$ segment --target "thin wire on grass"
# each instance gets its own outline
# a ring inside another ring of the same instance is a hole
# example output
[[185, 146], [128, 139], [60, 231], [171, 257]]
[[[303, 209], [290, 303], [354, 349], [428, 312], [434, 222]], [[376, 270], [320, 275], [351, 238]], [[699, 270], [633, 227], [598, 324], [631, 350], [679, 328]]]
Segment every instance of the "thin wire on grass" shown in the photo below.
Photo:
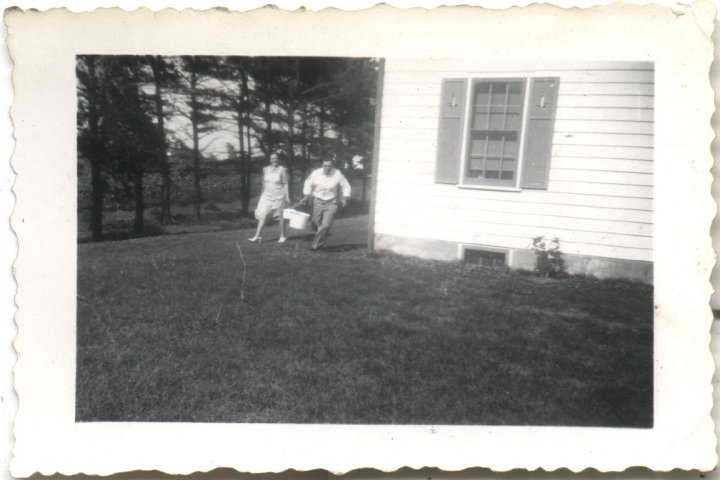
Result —
[[246, 272], [246, 262], [245, 262], [243, 253], [240, 246], [238, 242], [236, 242], [236, 246], [239, 252], [240, 258], [243, 268], [242, 272], [241, 285], [241, 294], [240, 301], [244, 303], [244, 291]]

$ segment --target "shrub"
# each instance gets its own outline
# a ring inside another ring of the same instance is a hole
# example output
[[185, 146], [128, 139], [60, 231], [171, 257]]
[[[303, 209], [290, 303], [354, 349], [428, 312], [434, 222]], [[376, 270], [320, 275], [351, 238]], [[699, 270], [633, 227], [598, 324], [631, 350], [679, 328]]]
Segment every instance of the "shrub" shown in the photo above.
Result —
[[547, 238], [543, 236], [533, 237], [533, 247], [536, 257], [536, 263], [535, 272], [542, 277], [550, 277], [554, 278], [564, 276], [567, 272], [565, 263], [560, 248], [559, 237]]

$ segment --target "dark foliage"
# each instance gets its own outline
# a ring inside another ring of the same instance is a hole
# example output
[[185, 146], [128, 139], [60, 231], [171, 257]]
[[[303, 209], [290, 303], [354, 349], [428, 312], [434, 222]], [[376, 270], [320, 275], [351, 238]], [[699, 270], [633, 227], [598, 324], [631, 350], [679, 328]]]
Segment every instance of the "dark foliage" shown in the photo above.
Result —
[[[205, 166], [219, 154], [208, 151], [211, 137], [227, 132], [236, 138], [226, 146], [222, 160], [234, 165], [239, 176], [235, 192], [243, 216], [250, 216], [250, 201], [255, 193], [252, 177], [271, 152], [278, 151], [291, 176], [291, 194], [315, 165], [325, 158], [337, 158], [340, 167], [349, 169], [347, 175], [358, 177], [365, 200], [367, 174], [371, 164], [377, 66], [374, 60], [345, 58], [184, 56], [178, 57], [141, 56], [94, 56], [77, 57], [78, 97], [78, 131], [79, 171], [86, 161], [92, 174], [85, 176], [91, 185], [90, 206], [91, 214], [94, 240], [102, 239], [103, 211], [133, 206], [136, 210], [136, 235], [142, 234], [145, 197], [161, 198], [160, 224], [172, 224], [171, 205], [176, 197], [171, 188], [176, 175], [191, 178], [194, 192], [193, 204], [196, 220], [201, 221], [207, 190], [213, 190]], [[363, 158], [362, 170], [352, 170], [352, 157]], [[158, 173], [162, 181], [146, 184], [147, 174]]]

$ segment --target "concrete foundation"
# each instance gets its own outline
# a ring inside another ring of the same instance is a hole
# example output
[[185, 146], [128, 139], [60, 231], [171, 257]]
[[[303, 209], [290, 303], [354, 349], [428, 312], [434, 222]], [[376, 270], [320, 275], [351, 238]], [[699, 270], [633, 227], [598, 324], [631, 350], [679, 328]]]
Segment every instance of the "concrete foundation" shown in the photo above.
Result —
[[[603, 279], [608, 278], [620, 278], [640, 281], [649, 284], [653, 284], [653, 264], [650, 262], [570, 254], [563, 254], [568, 273], [576, 275], [588, 275]], [[375, 234], [375, 249], [380, 251], [384, 250], [406, 255], [429, 259], [449, 261], [456, 261], [461, 260], [461, 245], [457, 243], [439, 240], [421, 239], [382, 234]], [[535, 270], [535, 253], [528, 249], [506, 249], [496, 246], [485, 246], [490, 250], [507, 250], [506, 260], [509, 267], [518, 269], [529, 270]], [[484, 246], [464, 244], [465, 248], [483, 248]]]

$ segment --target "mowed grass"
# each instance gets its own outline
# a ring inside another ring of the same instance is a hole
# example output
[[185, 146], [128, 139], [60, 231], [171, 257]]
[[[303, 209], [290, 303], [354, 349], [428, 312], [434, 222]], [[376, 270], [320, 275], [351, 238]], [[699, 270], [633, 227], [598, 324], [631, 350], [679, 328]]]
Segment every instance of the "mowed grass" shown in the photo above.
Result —
[[[167, 236], [78, 246], [77, 421], [135, 421], [536, 425], [652, 427], [653, 406], [653, 287], [631, 282], [576, 278], [546, 281], [512, 271], [414, 259], [387, 254], [369, 256], [346, 238], [324, 253], [308, 252], [308, 239], [248, 245], [246, 231]], [[343, 228], [355, 228], [347, 218], [336, 225], [341, 241]]]

